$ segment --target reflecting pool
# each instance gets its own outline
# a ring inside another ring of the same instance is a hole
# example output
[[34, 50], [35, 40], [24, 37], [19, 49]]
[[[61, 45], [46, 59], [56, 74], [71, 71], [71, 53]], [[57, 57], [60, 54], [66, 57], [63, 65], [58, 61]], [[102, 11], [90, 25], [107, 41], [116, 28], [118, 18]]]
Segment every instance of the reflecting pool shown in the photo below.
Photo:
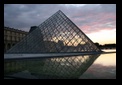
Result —
[[[87, 70], [80, 78], [81, 79], [116, 79], [116, 53], [113, 53], [109, 54], [101, 54], [95, 61]], [[116, 49], [112, 49], [114, 50], [102, 50], [106, 52], [112, 51], [116, 51]]]

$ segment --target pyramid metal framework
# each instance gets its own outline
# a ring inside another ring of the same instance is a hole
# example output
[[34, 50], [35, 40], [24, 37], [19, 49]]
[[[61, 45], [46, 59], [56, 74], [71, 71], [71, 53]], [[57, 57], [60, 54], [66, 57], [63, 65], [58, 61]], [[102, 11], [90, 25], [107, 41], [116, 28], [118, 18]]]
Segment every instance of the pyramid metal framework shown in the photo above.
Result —
[[[7, 53], [48, 53], [63, 53], [82, 52], [97, 52], [101, 51], [83, 32], [61, 11], [59, 10], [54, 14], [42, 23], [35, 29], [31, 32], [21, 41], [9, 50], [8, 49]], [[66, 57], [53, 58], [49, 58], [41, 60], [26, 62], [25, 68], [36, 75], [43, 75], [43, 78], [49, 79], [50, 78], [64, 78], [78, 78], [91, 66], [94, 61], [98, 58], [99, 54], [95, 55], [91, 55], [75, 56], [70, 57], [64, 56]], [[30, 63], [31, 62], [33, 63]]]

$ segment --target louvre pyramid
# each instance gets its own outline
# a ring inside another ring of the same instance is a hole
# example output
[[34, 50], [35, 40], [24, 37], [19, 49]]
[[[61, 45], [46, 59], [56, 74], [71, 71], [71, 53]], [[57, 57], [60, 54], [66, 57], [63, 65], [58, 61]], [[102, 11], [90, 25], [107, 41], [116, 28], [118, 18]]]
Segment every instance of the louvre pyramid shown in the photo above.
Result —
[[[96, 52], [101, 51], [100, 49], [96, 47], [94, 43], [75, 25], [63, 12], [59, 10], [45, 21], [39, 25], [36, 29], [32, 29], [28, 35], [21, 41], [9, 50], [8, 49], [7, 53], [49, 53], [60, 53], [79, 52]], [[20, 67], [25, 68], [23, 69], [27, 70], [35, 75], [40, 76], [44, 76], [40, 78], [49, 79], [74, 79], [78, 78], [91, 66], [94, 61], [98, 58], [99, 54], [97, 55], [86, 55], [78, 56], [66, 57], [68, 56], [62, 57], [56, 57], [52, 58], [38, 59], [28, 60], [24, 62], [23, 60], [15, 61], [14, 64], [15, 62], [19, 63]], [[8, 71], [9, 70], [5, 70], [9, 67], [3, 67], [5, 68], [4, 71], [4, 72]], [[15, 68], [17, 65], [16, 63], [16, 65]]]
[[42, 23], [38, 26], [37, 27], [37, 28], [32, 31], [24, 38], [17, 44], [9, 50], [8, 49], [7, 53], [47, 53], [54, 52], [52, 53], [69, 52], [87, 52], [96, 51], [100, 51], [90, 39], [74, 24], [63, 12], [59, 10], [60, 11], [58, 11]]

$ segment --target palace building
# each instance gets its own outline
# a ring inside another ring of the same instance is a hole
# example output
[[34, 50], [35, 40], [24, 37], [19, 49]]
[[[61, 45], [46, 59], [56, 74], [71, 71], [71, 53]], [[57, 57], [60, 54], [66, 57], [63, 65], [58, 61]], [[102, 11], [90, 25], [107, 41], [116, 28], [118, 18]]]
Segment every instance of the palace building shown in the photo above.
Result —
[[8, 50], [17, 43], [24, 37], [29, 33], [21, 30], [20, 30], [8, 27], [4, 27], [4, 52], [6, 52]]

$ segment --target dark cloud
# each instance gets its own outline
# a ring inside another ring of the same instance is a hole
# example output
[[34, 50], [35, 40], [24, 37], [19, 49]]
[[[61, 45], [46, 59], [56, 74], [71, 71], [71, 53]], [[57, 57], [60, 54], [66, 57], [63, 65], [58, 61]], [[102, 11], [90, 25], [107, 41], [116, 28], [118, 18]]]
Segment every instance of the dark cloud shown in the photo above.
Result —
[[22, 4], [17, 4], [15, 5], [5, 5], [4, 12], [4, 22], [5, 26], [8, 26], [18, 28], [25, 30], [25, 28], [29, 30], [30, 26], [42, 24], [41, 23], [50, 16], [58, 10], [54, 11], [49, 11], [55, 8], [54, 7], [53, 5], [36, 5], [30, 4], [28, 5], [24, 4], [20, 5]]
[[49, 17], [53, 14], [59, 10], [62, 10], [77, 26], [86, 33], [90, 33], [96, 31], [106, 29], [115, 29], [116, 27], [116, 5], [114, 4], [95, 4], [91, 4], [80, 6], [71, 5], [61, 4], [27, 4], [5, 4], [4, 7], [4, 26], [7, 26], [16, 28], [28, 31], [30, 27], [31, 26], [36, 25], [38, 26], [40, 24]]

